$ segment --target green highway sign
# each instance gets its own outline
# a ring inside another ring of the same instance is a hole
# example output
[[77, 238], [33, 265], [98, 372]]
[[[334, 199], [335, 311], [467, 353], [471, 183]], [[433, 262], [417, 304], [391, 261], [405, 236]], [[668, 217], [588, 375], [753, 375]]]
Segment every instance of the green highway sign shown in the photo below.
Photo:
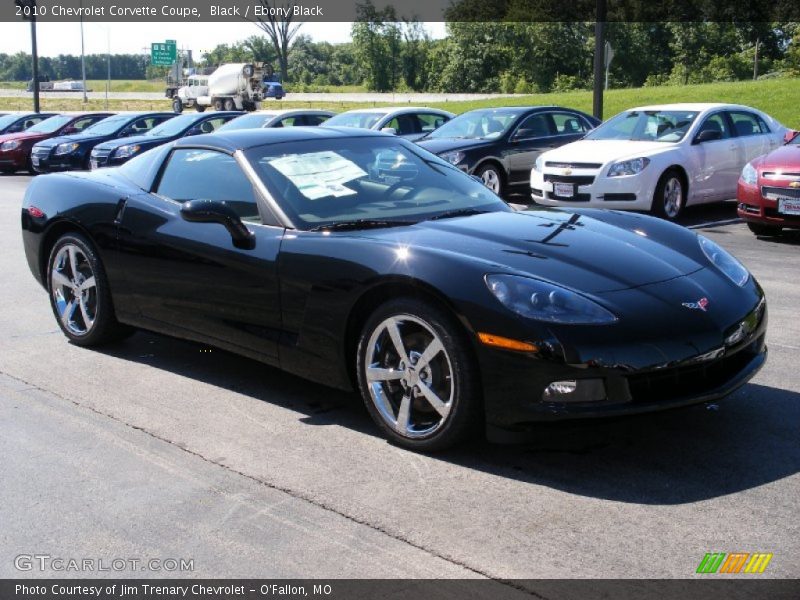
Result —
[[151, 46], [151, 64], [155, 66], [171, 66], [177, 59], [177, 45], [175, 40], [167, 40], [166, 42], [152, 43]]

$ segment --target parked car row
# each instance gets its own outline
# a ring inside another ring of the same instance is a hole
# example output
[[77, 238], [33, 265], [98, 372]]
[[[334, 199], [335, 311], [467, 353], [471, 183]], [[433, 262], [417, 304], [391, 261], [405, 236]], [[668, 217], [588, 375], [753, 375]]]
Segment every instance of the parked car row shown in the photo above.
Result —
[[795, 134], [763, 111], [740, 105], [711, 103], [646, 106], [626, 110], [603, 123], [582, 111], [556, 106], [506, 107], [471, 110], [460, 115], [428, 107], [387, 107], [349, 110], [338, 114], [322, 110], [300, 109], [251, 112], [223, 111], [178, 115], [168, 112], [119, 114], [91, 113], [68, 115], [25, 113], [0, 116], [0, 169], [39, 172], [117, 166], [154, 147], [187, 136], [223, 130], [299, 126], [351, 127], [381, 131], [410, 140], [476, 178], [498, 195], [529, 185], [532, 202], [555, 207], [586, 207], [649, 212], [676, 221], [686, 207], [739, 197], [739, 214], [759, 236], [778, 233], [784, 227], [797, 226], [800, 219], [800, 138], [795, 137], [787, 149], [780, 147]]

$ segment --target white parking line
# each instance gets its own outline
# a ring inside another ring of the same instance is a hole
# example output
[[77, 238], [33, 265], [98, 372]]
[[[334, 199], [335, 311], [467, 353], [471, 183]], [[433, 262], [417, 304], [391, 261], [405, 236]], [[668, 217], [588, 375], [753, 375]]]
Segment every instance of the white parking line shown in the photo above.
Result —
[[687, 228], [692, 229], [712, 228], [715, 227], [731, 224], [743, 222], [743, 220], [739, 218], [731, 218], [733, 219], [728, 219], [716, 221], [701, 223], [693, 225], [687, 226]]

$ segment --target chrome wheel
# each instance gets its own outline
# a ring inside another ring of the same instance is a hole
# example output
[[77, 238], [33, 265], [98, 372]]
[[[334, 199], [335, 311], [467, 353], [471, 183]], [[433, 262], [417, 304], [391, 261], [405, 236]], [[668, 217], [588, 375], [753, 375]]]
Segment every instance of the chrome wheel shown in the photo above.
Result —
[[680, 181], [677, 177], [670, 177], [666, 182], [664, 186], [663, 197], [663, 202], [664, 212], [667, 217], [671, 219], [675, 219], [681, 211], [683, 203], [683, 187]]
[[451, 360], [441, 340], [430, 324], [406, 313], [385, 318], [373, 331], [367, 343], [364, 363], [366, 381], [372, 403], [385, 424], [402, 437], [412, 439], [429, 436], [439, 430], [446, 422], [451, 412], [455, 395], [455, 390]]
[[90, 262], [84, 252], [75, 244], [65, 244], [57, 253], [52, 263], [51, 277], [50, 281], [52, 298], [59, 318], [64, 327], [75, 335], [80, 336], [88, 334], [94, 325], [97, 314], [97, 291], [95, 275]]
[[495, 193], [499, 195], [501, 188], [501, 182], [499, 174], [493, 169], [490, 168], [485, 170], [481, 174], [481, 179], [484, 185], [489, 189]]

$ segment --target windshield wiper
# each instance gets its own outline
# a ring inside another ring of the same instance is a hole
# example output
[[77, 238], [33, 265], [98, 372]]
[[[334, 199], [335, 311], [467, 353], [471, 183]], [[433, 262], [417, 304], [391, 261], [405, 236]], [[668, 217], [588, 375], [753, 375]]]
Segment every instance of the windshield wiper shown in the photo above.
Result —
[[359, 220], [344, 221], [311, 227], [308, 231], [330, 231], [353, 230], [375, 228], [379, 228], [414, 225], [418, 221], [389, 220], [369, 219], [357, 219]]
[[429, 218], [428, 220], [436, 220], [448, 218], [454, 218], [458, 217], [471, 216], [481, 214], [485, 214], [492, 211], [481, 210], [472, 208], [467, 208], [463, 209], [460, 209], [448, 211], [434, 216]]

